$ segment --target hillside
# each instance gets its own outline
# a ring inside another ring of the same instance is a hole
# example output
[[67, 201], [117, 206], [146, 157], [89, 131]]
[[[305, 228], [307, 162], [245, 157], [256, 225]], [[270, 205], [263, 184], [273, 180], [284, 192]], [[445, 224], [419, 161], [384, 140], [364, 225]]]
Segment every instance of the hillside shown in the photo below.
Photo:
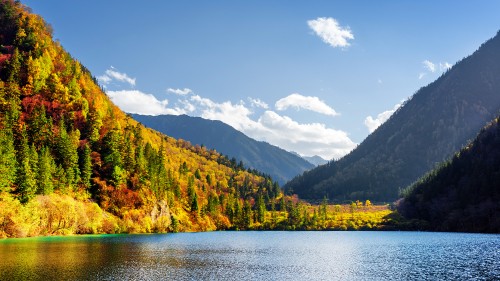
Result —
[[214, 149], [230, 158], [235, 158], [238, 162], [242, 161], [245, 166], [256, 170], [263, 171], [268, 174], [275, 180], [282, 184], [307, 170], [313, 168], [313, 165], [298, 156], [265, 142], [260, 142], [248, 137], [242, 133], [223, 122], [203, 119], [198, 117], [192, 117], [184, 115], [178, 116], [169, 115], [151, 116], [133, 114], [132, 117], [136, 120], [149, 127], [172, 137], [186, 140], [194, 144], [203, 145], [210, 149]]
[[328, 161], [319, 156], [315, 155], [316, 156], [307, 156], [301, 157], [310, 163], [316, 166], [323, 165], [329, 162]]
[[0, 0], [0, 173], [0, 237], [15, 237], [77, 233], [193, 231], [247, 228], [263, 221], [256, 217], [255, 221], [252, 213], [264, 210], [280, 198], [284, 202], [279, 186], [269, 178], [230, 161], [219, 153], [172, 138], [146, 128], [128, 116], [112, 103], [86, 68], [66, 52], [60, 44], [52, 39], [52, 28], [16, 0]]
[[398, 202], [398, 210], [405, 218], [427, 221], [427, 227], [433, 230], [441, 231], [500, 232], [500, 125], [498, 117], [493, 122], [481, 131], [474, 141], [465, 147], [450, 160], [445, 162], [438, 168], [429, 173], [403, 192], [404, 198]]
[[383, 124], [371, 134], [355, 149], [340, 160], [316, 168], [297, 177], [285, 185], [286, 190], [292, 189], [302, 198], [318, 199], [327, 196], [331, 199], [339, 201], [345, 200], [368, 199], [378, 201], [392, 201], [397, 199], [399, 190], [409, 185], [436, 165], [450, 157], [477, 134], [481, 128], [498, 114], [500, 107], [500, 32], [495, 37], [489, 40], [470, 56], [460, 61], [435, 81], [417, 92]]

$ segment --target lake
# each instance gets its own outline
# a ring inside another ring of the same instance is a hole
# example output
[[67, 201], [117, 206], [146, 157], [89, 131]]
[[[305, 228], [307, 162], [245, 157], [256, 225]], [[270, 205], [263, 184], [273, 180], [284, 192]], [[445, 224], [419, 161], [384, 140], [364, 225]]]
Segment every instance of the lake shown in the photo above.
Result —
[[108, 235], [28, 238], [0, 240], [0, 280], [447, 280], [500, 280], [500, 235], [451, 233], [405, 232], [250, 232], [223, 232], [129, 235]]

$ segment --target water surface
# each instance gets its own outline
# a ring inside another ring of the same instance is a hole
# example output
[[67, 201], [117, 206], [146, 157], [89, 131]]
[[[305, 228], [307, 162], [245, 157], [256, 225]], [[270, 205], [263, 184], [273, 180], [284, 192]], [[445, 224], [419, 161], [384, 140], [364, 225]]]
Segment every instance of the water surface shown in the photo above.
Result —
[[33, 238], [0, 240], [0, 280], [471, 280], [500, 280], [500, 235], [447, 233], [395, 232], [210, 232], [206, 233], [192, 233], [137, 235], [112, 235]]

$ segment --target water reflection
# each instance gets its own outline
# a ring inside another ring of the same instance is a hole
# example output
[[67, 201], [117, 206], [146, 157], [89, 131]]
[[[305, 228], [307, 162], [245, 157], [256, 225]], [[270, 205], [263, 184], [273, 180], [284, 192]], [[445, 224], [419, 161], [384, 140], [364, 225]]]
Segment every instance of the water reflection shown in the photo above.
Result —
[[286, 280], [369, 280], [476, 279], [490, 280], [500, 277], [500, 235], [436, 233], [386, 232], [214, 232], [210, 233], [194, 233], [147, 235], [120, 235], [32, 238], [0, 241], [0, 280], [215, 280]]

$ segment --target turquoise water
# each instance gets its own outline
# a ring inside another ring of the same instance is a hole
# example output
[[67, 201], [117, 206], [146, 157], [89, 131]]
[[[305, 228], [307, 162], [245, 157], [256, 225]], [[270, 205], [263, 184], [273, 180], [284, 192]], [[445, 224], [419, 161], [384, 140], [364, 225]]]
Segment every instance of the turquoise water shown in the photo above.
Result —
[[472, 280], [500, 280], [500, 235], [447, 233], [395, 232], [211, 232], [207, 233], [188, 233], [141, 235], [116, 235], [52, 237], [0, 240], [0, 280]]

